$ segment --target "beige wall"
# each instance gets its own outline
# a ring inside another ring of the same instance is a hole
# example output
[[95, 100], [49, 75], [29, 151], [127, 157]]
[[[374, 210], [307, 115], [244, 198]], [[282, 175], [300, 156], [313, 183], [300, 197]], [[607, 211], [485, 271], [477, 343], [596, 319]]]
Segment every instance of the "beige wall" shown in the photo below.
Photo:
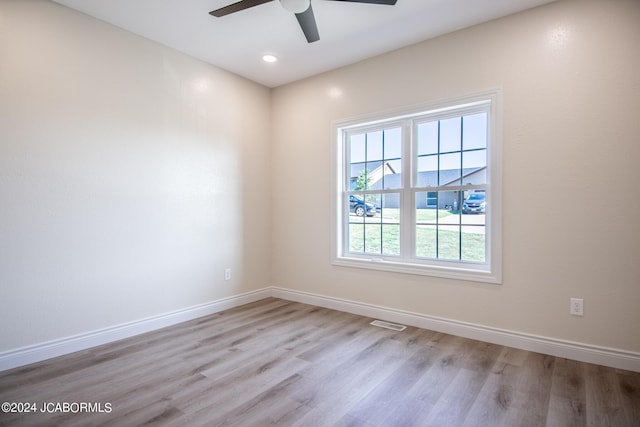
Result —
[[[640, 269], [639, 183], [640, 179], [640, 1], [563, 1], [461, 31], [276, 89], [273, 95], [273, 253], [273, 285], [318, 294], [542, 336], [640, 352]], [[503, 88], [504, 181], [503, 232], [503, 285], [493, 285], [331, 266], [331, 145], [335, 143], [330, 132], [332, 121], [458, 96], [495, 87]], [[569, 316], [569, 297], [585, 298], [585, 317]]]
[[[438, 38], [271, 91], [226, 72], [60, 6], [39, 0], [0, 0], [0, 342], [0, 351], [83, 333], [216, 300], [271, 285], [522, 332], [640, 352], [640, 274], [637, 267], [640, 251], [638, 173], [640, 118], [640, 4], [636, 1], [565, 1]], [[462, 95], [499, 86], [504, 94], [504, 284], [492, 285], [331, 266], [331, 121]], [[585, 298], [585, 317], [568, 315], [569, 297]], [[223, 282], [223, 268], [233, 267], [233, 281]]]
[[[270, 91], [261, 86], [61, 6], [44, 1], [4, 0], [0, 2], [0, 326], [0, 351], [48, 341], [177, 310], [268, 286], [271, 264], [267, 256], [270, 245]], [[232, 267], [232, 281], [224, 281], [224, 267]]]

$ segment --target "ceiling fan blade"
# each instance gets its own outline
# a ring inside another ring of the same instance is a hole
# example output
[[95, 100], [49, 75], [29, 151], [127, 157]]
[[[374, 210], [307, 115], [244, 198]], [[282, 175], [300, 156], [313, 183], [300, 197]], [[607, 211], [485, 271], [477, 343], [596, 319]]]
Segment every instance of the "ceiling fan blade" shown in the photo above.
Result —
[[332, 0], [335, 1], [351, 2], [358, 3], [381, 4], [382, 5], [395, 5], [397, 1], [398, 0]]
[[308, 42], [311, 43], [319, 40], [319, 35], [313, 11], [311, 4], [308, 8], [305, 12], [295, 14], [301, 28]]
[[256, 6], [272, 1], [273, 0], [243, 0], [212, 11], [208, 13], [211, 15], [217, 17], [221, 17], [229, 14], [247, 9]]

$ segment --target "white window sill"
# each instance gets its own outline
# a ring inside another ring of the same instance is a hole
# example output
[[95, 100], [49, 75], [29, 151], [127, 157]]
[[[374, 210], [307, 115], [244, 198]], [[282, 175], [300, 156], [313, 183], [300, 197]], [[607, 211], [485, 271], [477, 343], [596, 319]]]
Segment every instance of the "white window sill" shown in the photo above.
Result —
[[338, 266], [369, 269], [392, 272], [416, 275], [431, 276], [452, 279], [497, 284], [501, 284], [501, 276], [492, 271], [480, 269], [485, 266], [480, 266], [473, 264], [469, 264], [470, 268], [466, 268], [459, 266], [435, 265], [418, 264], [379, 258], [340, 257], [333, 259], [332, 264]]

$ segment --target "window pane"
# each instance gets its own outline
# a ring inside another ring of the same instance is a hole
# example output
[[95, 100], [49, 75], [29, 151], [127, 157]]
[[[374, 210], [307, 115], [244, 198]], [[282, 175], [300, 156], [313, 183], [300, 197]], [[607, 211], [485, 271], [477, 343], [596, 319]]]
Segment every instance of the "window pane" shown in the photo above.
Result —
[[434, 122], [421, 123], [417, 125], [417, 155], [434, 154], [438, 153], [438, 121], [432, 121]]
[[416, 218], [416, 223], [436, 223], [438, 212], [438, 207], [442, 202], [439, 198], [439, 192], [416, 192], [415, 196]]
[[433, 186], [438, 186], [438, 155], [431, 155], [429, 156], [424, 156], [418, 157], [417, 166], [417, 171], [416, 186], [420, 187]]
[[373, 223], [382, 223], [382, 217], [380, 214], [382, 210], [384, 195], [380, 194], [367, 194], [363, 196], [366, 203], [367, 212], [364, 218], [366, 223], [370, 224]]
[[377, 224], [365, 224], [365, 235], [364, 252], [372, 254], [382, 254], [382, 229], [381, 225]]
[[378, 205], [380, 208], [379, 212], [383, 222], [388, 223], [399, 223], [400, 219], [400, 193], [389, 193], [387, 194], [381, 195], [381, 201]]
[[486, 210], [486, 206], [485, 191], [474, 191], [472, 192], [467, 192], [464, 199], [462, 209], [463, 214], [471, 215], [472, 214], [477, 214], [477, 218], [474, 220], [472, 220], [473, 217], [469, 216], [465, 218], [465, 223], [477, 223], [481, 220], [484, 225], [484, 215]]
[[366, 162], [366, 174], [364, 174], [360, 177], [359, 186], [358, 190], [363, 190], [374, 189], [378, 190], [382, 188], [383, 165], [383, 161], [376, 161], [372, 162]]
[[467, 116], [464, 116], [463, 121], [463, 150], [486, 148], [487, 146], [487, 113], [481, 113]]
[[435, 259], [437, 256], [437, 248], [436, 243], [437, 229], [435, 225], [416, 225], [416, 254], [418, 257]]
[[375, 216], [376, 212], [376, 208], [374, 204], [369, 201], [371, 195], [352, 194], [348, 195], [349, 203], [348, 207], [349, 211], [349, 222], [351, 223], [355, 222], [360, 223], [364, 222], [365, 217]]
[[438, 228], [438, 258], [443, 259], [460, 260], [460, 227], [456, 225], [452, 226], [444, 225], [440, 225]]
[[440, 121], [440, 151], [441, 153], [457, 151], [461, 151], [461, 117], [452, 118]]
[[459, 252], [460, 248], [460, 224], [461, 218], [459, 206], [461, 202], [460, 192], [440, 192], [444, 199], [450, 198], [452, 201], [449, 209], [442, 209], [438, 211], [438, 258], [443, 259], [453, 259], [458, 260], [460, 256]]
[[466, 151], [462, 153], [463, 169], [463, 184], [478, 185], [486, 184], [487, 181], [486, 176], [486, 168], [487, 164], [486, 157], [486, 150], [482, 150]]
[[363, 237], [364, 235], [364, 224], [357, 224], [349, 223], [349, 252], [364, 252], [364, 245], [363, 247], [364, 241]]
[[417, 192], [415, 198], [416, 214], [415, 212], [416, 222], [415, 236], [416, 242], [416, 256], [424, 258], [437, 258], [437, 226], [435, 225], [437, 221], [438, 211], [437, 207], [440, 202], [438, 192]]
[[383, 234], [383, 239], [382, 241], [383, 245], [382, 249], [384, 255], [392, 255], [396, 256], [400, 255], [400, 228], [399, 224], [385, 224], [382, 226]]
[[401, 128], [384, 129], [384, 158], [385, 162], [382, 177], [382, 189], [396, 189], [402, 187], [402, 159], [402, 135]]
[[[439, 192], [416, 192], [415, 200], [416, 212], [416, 256], [424, 258], [485, 262], [486, 230], [484, 214], [473, 215], [464, 213], [462, 208], [464, 201], [460, 192], [456, 191], [441, 191]], [[484, 192], [471, 192], [475, 197], [484, 196]]]
[[439, 186], [453, 185], [461, 185], [461, 155], [460, 151], [455, 153], [440, 155]]
[[350, 165], [350, 181], [349, 190], [363, 190], [366, 188], [358, 188], [359, 184], [359, 178], [364, 173], [365, 167], [365, 163], [356, 163]]
[[388, 160], [391, 159], [397, 159], [401, 158], [402, 154], [402, 135], [401, 128], [384, 129], [384, 158]]
[[350, 163], [365, 162], [365, 134], [358, 134], [356, 135], [351, 135], [349, 139], [350, 159]]
[[416, 212], [416, 256], [423, 258], [485, 262], [485, 214], [476, 215], [464, 214], [460, 207], [463, 202], [462, 194], [457, 191], [441, 191], [439, 192], [416, 192], [415, 200]]
[[400, 193], [349, 194], [350, 203], [349, 212], [349, 251], [354, 252], [383, 255], [400, 255]]
[[352, 134], [349, 139], [350, 159], [350, 175], [349, 190], [361, 191], [374, 189], [396, 189], [402, 187], [402, 127], [393, 127], [392, 128], [360, 134]]
[[402, 187], [402, 161], [399, 159], [395, 160], [385, 161], [385, 173], [383, 177], [383, 189], [397, 189]]
[[485, 237], [485, 227], [463, 226], [462, 229], [461, 239], [462, 249], [462, 260], [466, 261], [485, 262], [486, 258], [485, 254], [486, 248]]
[[[376, 175], [372, 175], [372, 181], [379, 183], [383, 189], [392, 189], [401, 188], [402, 184], [401, 165], [401, 160], [396, 160], [392, 162], [386, 162], [381, 166]], [[371, 187], [376, 189], [380, 187], [378, 187]]]
[[370, 162], [370, 161], [383, 160], [383, 146], [382, 131], [378, 131], [376, 132], [370, 132], [366, 134], [366, 160]]
[[461, 219], [462, 224], [461, 229], [461, 259], [465, 261], [485, 262], [486, 232], [486, 217], [484, 212], [485, 208], [484, 204], [485, 198], [485, 193], [480, 191], [466, 192], [463, 202], [462, 214]]

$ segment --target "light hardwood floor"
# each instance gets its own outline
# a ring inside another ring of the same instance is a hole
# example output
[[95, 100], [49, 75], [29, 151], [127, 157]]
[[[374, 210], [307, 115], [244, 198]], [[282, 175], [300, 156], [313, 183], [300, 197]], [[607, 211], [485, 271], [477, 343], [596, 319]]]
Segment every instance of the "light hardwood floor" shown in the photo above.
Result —
[[640, 374], [558, 358], [410, 327], [401, 333], [368, 325], [372, 319], [303, 304], [271, 298], [157, 331], [77, 353], [0, 373], [0, 402], [69, 403], [76, 411], [80, 402], [100, 403], [103, 410], [110, 406], [111, 412], [75, 413], [0, 413], [1, 426], [78, 426], [99, 425], [122, 426], [156, 425], [177, 426], [477, 426], [640, 426]]

